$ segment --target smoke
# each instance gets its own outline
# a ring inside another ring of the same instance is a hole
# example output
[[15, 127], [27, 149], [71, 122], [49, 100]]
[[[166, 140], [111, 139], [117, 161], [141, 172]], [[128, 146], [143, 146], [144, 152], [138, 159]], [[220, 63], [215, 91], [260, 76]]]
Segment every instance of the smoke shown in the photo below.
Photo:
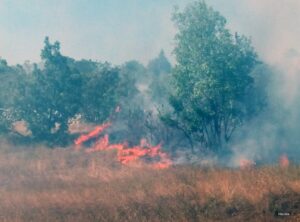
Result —
[[298, 37], [300, 33], [300, 29], [298, 26], [300, 20], [300, 16], [298, 12], [300, 8], [300, 2], [296, 0], [277, 0], [279, 1], [267, 0], [262, 1], [256, 0], [250, 1], [228, 0], [209, 0], [208, 4], [212, 6], [223, 14], [227, 18], [230, 29], [245, 34], [246, 36], [250, 36], [256, 49], [258, 50], [260, 56], [267, 62], [273, 64], [279, 63], [286, 52], [291, 49], [298, 51], [300, 50], [300, 46], [298, 43]]
[[251, 160], [257, 163], [272, 163], [277, 162], [281, 155], [285, 154], [295, 163], [300, 155], [299, 149], [300, 145], [299, 131], [300, 132], [299, 122], [300, 118], [300, 93], [299, 89], [300, 81], [300, 46], [298, 38], [300, 35], [299, 21], [300, 23], [300, 15], [298, 12], [300, 8], [300, 2], [296, 0], [277, 0], [279, 1], [267, 0], [262, 1], [256, 0], [250, 1], [228, 0], [208, 0], [207, 3], [224, 15], [228, 22], [228, 28], [234, 32], [238, 32], [251, 38], [254, 48], [258, 53], [259, 57], [267, 66], [260, 68], [259, 73], [254, 73], [258, 76], [263, 76], [264, 85], [260, 86], [265, 89], [268, 95], [268, 107], [257, 117], [237, 131], [230, 145], [233, 153], [227, 165], [234, 166], [239, 166], [241, 158]]
[[265, 87], [268, 97], [268, 104], [265, 110], [239, 131], [237, 133], [231, 145], [234, 155], [232, 159], [231, 164], [235, 166], [240, 158], [245, 158], [262, 163], [272, 163], [277, 162], [281, 155], [285, 154], [295, 162], [299, 161], [300, 151], [299, 153], [300, 139], [298, 133], [300, 129], [299, 123], [300, 119], [300, 102], [299, 98], [300, 94], [299, 88], [300, 80], [300, 57], [296, 50], [289, 50], [282, 55], [282, 59], [267, 69], [266, 68], [261, 70], [261, 74], [267, 74], [268, 78]]
[[[81, 5], [76, 1], [65, 1], [58, 9], [57, 4], [47, 3], [41, 3], [35, 0], [14, 4], [15, 7], [9, 7], [8, 1], [0, 2], [0, 23], [3, 27], [0, 32], [1, 36], [0, 47], [4, 57], [13, 62], [22, 62], [26, 59], [37, 60], [39, 55], [44, 36], [49, 35], [55, 39], [59, 39], [63, 44], [64, 54], [77, 58], [86, 58], [106, 60], [116, 63], [120, 63], [133, 59], [137, 59], [145, 63], [156, 56], [161, 48], [165, 49], [169, 58], [174, 62], [174, 57], [170, 57], [174, 44], [173, 39], [176, 31], [171, 20], [172, 5], [177, 4], [182, 8], [190, 0], [178, 1], [147, 1], [124, 3], [116, 1], [110, 1], [113, 3], [97, 4], [95, 8], [93, 3]], [[267, 109], [237, 132], [230, 145], [233, 153], [230, 165], [237, 166], [240, 158], [246, 158], [258, 162], [270, 162], [277, 161], [282, 154], [286, 154], [289, 158], [296, 160], [299, 153], [300, 140], [298, 135], [300, 118], [300, 93], [299, 89], [300, 79], [300, 46], [298, 38], [300, 34], [299, 24], [300, 20], [300, 0], [253, 0], [249, 1], [231, 0], [207, 0], [207, 3], [223, 14], [228, 19], [228, 26], [231, 30], [250, 36], [261, 60], [269, 66], [260, 70], [261, 75], [268, 75], [268, 84], [265, 88], [269, 98]], [[149, 80], [138, 82], [139, 96], [134, 99], [136, 103], [143, 99], [143, 109], [154, 111], [156, 108], [147, 91], [149, 87]], [[179, 163], [187, 161], [180, 154]], [[25, 35], [30, 38], [18, 38]], [[78, 32], [79, 26], [83, 30]]]
[[277, 1], [268, 0], [262, 1], [255, 0], [253, 1], [244, 1], [244, 7], [248, 8], [252, 14], [251, 18], [253, 30], [257, 33], [256, 37], [253, 36], [254, 43], [257, 45], [263, 58], [270, 62], [277, 64], [283, 64], [282, 59], [284, 58], [287, 51], [292, 49], [297, 51], [299, 50], [298, 37], [300, 33], [298, 26], [300, 19], [298, 11], [300, 8], [300, 2], [295, 0], [289, 0], [285, 1], [281, 0]]

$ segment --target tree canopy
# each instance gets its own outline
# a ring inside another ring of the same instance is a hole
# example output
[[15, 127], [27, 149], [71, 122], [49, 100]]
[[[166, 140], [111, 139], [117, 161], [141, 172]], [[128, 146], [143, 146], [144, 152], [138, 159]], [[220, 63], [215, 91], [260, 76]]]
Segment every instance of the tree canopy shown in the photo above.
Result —
[[24, 99], [20, 100], [19, 107], [21, 111], [21, 118], [27, 122], [29, 130], [31, 131], [33, 139], [36, 141], [46, 141], [52, 143], [63, 145], [67, 144], [68, 132], [68, 120], [74, 116], [78, 111], [80, 107], [82, 82], [80, 74], [77, 70], [71, 69], [68, 63], [67, 57], [61, 55], [59, 42], [51, 44], [48, 37], [46, 37], [44, 47], [41, 53], [41, 57], [43, 62], [43, 68], [35, 67], [32, 76], [33, 80], [27, 84], [27, 89], [24, 95]]
[[[173, 19], [179, 30], [176, 36], [176, 47], [174, 51], [177, 62], [173, 72], [173, 79], [174, 92], [170, 99], [170, 103], [174, 111], [163, 118], [165, 122], [184, 131], [190, 141], [196, 141], [200, 144], [202, 148], [218, 151], [229, 141], [234, 131], [246, 120], [255, 114], [258, 109], [258, 104], [252, 104], [250, 108], [247, 101], [254, 95], [253, 91], [254, 80], [251, 76], [251, 72], [258, 63], [257, 55], [251, 45], [250, 40], [243, 36], [237, 34], [232, 35], [226, 27], [226, 19], [218, 12], [207, 6], [204, 1], [199, 1], [190, 5], [182, 12], [178, 11], [174, 13]], [[190, 142], [192, 147], [194, 142]]]

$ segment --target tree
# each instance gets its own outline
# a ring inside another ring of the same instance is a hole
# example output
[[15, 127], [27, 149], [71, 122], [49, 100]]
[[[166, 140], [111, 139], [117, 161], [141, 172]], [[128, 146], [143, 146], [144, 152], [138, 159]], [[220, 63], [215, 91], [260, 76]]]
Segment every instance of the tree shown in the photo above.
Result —
[[84, 78], [83, 82], [82, 97], [82, 102], [81, 106], [80, 113], [85, 121], [89, 122], [98, 123], [102, 123], [107, 120], [114, 111], [118, 105], [120, 98], [119, 89], [120, 77], [118, 68], [114, 67], [107, 63], [96, 63], [96, 67], [91, 72], [83, 73]]
[[170, 73], [171, 71], [171, 65], [167, 58], [166, 58], [165, 54], [163, 50], [161, 50], [158, 57], [150, 61], [147, 68], [148, 68], [149, 71], [156, 75], [160, 75], [162, 73]]
[[15, 107], [16, 99], [22, 96], [21, 88], [25, 78], [25, 72], [20, 65], [14, 66], [9, 66], [5, 60], [0, 58], [0, 133], [8, 134], [11, 131], [12, 123], [17, 120], [18, 120], [18, 116]]
[[173, 18], [179, 30], [176, 36], [176, 47], [174, 51], [176, 57], [177, 63], [172, 75], [174, 91], [169, 101], [174, 111], [162, 117], [162, 120], [169, 125], [182, 130], [190, 142], [191, 148], [194, 149], [195, 142], [200, 143], [201, 147], [211, 151], [219, 152], [222, 151], [236, 129], [248, 119], [254, 116], [261, 108], [258, 102], [248, 105], [248, 100], [254, 96], [254, 80], [250, 74], [251, 72], [258, 63], [257, 56], [249, 40], [245, 37], [237, 34], [232, 35], [226, 27], [226, 19], [216, 11], [206, 5], [205, 1], [199, 1], [190, 5], [182, 12], [175, 11]]
[[145, 95], [143, 91], [143, 87], [146, 83], [147, 78], [147, 73], [145, 67], [137, 61], [134, 60], [126, 62], [120, 66], [120, 82], [117, 91], [120, 96], [119, 97], [118, 105], [120, 106], [120, 112], [116, 116], [112, 129], [111, 140], [117, 142], [126, 140], [130, 145], [135, 145], [139, 143], [141, 138], [145, 135], [145, 121], [146, 117], [145, 106]]
[[44, 42], [45, 44], [42, 50], [41, 55], [44, 67], [41, 69], [35, 65], [31, 82], [27, 82], [26, 90], [24, 90], [24, 98], [20, 100], [19, 109], [22, 113], [21, 118], [27, 122], [29, 130], [31, 131], [33, 140], [39, 142], [44, 141], [51, 145], [66, 145], [68, 142], [68, 121], [78, 113], [80, 107], [81, 97], [81, 77], [78, 71], [69, 67], [67, 57], [61, 55], [59, 42], [51, 44], [48, 37], [46, 37]]
[[9, 106], [7, 103], [8, 99], [7, 96], [10, 96], [7, 93], [8, 88], [9, 90], [10, 81], [6, 81], [9, 79], [11, 79], [11, 69], [7, 64], [6, 60], [0, 58], [0, 80], [1, 78], [0, 84], [1, 88], [0, 99], [0, 133], [7, 133], [10, 124], [9, 117]]
[[171, 69], [172, 68], [170, 63], [166, 57], [163, 50], [161, 50], [160, 54], [154, 59], [149, 62], [148, 67], [148, 72], [150, 77], [148, 82], [150, 82], [149, 87], [149, 93], [153, 102], [159, 104], [159, 105], [166, 104], [166, 103], [168, 99], [169, 92], [168, 92]]
[[131, 106], [133, 102], [141, 102], [139, 101], [134, 101], [133, 98], [134, 97], [138, 94], [138, 90], [136, 84], [137, 86], [139, 82], [143, 81], [146, 77], [145, 78], [146, 71], [143, 65], [138, 62], [133, 60], [134, 61], [129, 61], [124, 64], [120, 67], [120, 83], [118, 91], [122, 97], [120, 103], [123, 107], [127, 105], [127, 106]]

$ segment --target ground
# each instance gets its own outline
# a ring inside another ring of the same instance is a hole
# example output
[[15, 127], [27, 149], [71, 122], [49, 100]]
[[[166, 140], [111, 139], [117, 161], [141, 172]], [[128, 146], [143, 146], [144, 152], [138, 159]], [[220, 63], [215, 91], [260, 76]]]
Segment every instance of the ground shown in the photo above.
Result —
[[68, 221], [72, 222], [81, 221], [105, 221], [109, 222], [118, 221], [138, 222], [147, 221], [181, 221], [205, 221], [209, 222], [220, 221], [300, 221], [300, 167], [292, 164], [286, 168], [282, 168], [277, 165], [243, 169], [205, 168], [197, 166], [174, 166], [168, 169], [157, 170], [140, 163], [124, 166], [116, 161], [116, 155], [115, 151], [88, 153], [81, 151], [75, 151], [72, 147], [63, 149], [54, 149], [22, 147], [18, 148], [2, 143], [0, 150], [0, 221], [7, 222], [34, 221]]

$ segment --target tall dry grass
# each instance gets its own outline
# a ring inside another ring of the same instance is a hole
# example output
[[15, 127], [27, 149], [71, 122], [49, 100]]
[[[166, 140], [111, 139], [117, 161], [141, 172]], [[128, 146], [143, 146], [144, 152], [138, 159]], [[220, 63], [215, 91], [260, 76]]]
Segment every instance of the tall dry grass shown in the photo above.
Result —
[[[154, 170], [140, 163], [128, 166], [124, 166], [115, 161], [115, 152], [84, 153], [75, 151], [70, 148], [66, 149], [26, 148], [14, 148], [8, 145], [2, 144], [0, 148], [0, 221], [18, 222], [23, 221], [126, 221], [181, 221], [300, 221], [300, 167], [294, 166], [285, 169], [275, 166], [271, 166], [242, 170], [235, 169], [201, 168], [193, 166], [177, 166], [164, 170]], [[281, 212], [288, 212], [292, 216], [275, 216]]]

